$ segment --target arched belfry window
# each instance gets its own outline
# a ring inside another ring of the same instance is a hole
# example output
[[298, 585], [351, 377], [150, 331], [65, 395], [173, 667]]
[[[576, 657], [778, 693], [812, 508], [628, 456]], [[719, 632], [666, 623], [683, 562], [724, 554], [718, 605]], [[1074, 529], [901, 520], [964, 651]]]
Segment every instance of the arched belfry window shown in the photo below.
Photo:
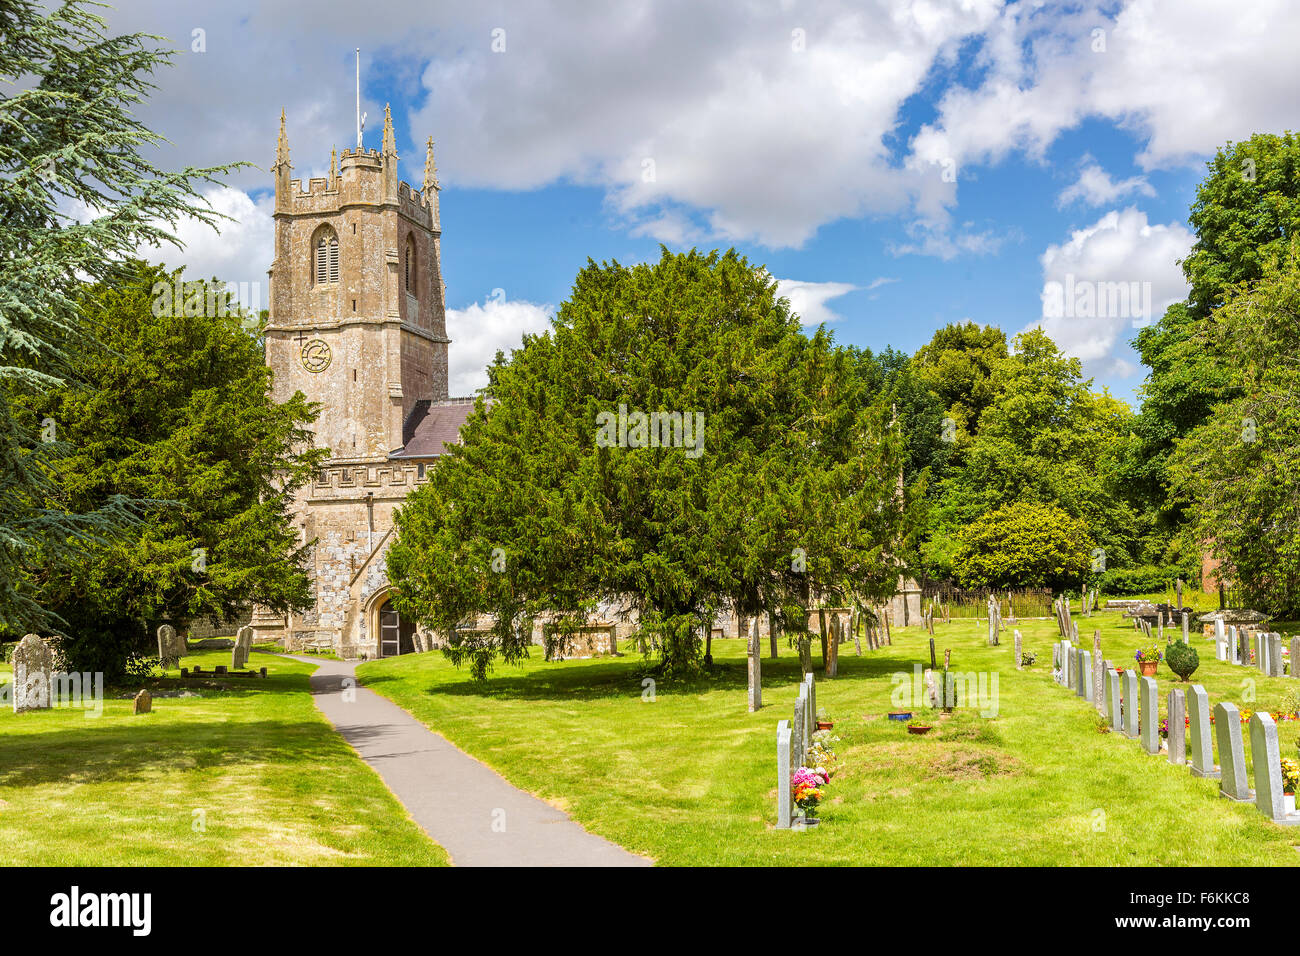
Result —
[[412, 237], [408, 236], [405, 247], [404, 266], [404, 280], [405, 290], [412, 294], [416, 294], [416, 255], [415, 244]]
[[339, 281], [339, 243], [336, 235], [331, 227], [325, 226], [317, 231], [314, 238], [314, 247], [313, 280], [315, 284]]

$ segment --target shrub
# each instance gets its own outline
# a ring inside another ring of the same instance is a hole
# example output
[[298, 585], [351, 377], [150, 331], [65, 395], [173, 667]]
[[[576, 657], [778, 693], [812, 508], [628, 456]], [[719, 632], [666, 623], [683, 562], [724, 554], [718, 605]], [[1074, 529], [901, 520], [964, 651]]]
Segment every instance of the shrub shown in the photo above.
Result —
[[1192, 579], [1183, 569], [1176, 566], [1167, 565], [1163, 566], [1144, 566], [1110, 569], [1101, 574], [1096, 587], [1101, 593], [1115, 595], [1137, 595], [1148, 594], [1164, 591], [1172, 582], [1181, 576], [1185, 582]]
[[958, 533], [953, 565], [960, 583], [967, 587], [1048, 587], [1059, 590], [1080, 579], [1090, 566], [1090, 555], [1094, 542], [1085, 523], [1054, 506], [1029, 502], [1016, 502], [1004, 506], [963, 527]]
[[1179, 676], [1182, 681], [1186, 682], [1199, 666], [1199, 656], [1196, 649], [1179, 641], [1175, 641], [1168, 646], [1165, 655], [1165, 662], [1169, 669]]

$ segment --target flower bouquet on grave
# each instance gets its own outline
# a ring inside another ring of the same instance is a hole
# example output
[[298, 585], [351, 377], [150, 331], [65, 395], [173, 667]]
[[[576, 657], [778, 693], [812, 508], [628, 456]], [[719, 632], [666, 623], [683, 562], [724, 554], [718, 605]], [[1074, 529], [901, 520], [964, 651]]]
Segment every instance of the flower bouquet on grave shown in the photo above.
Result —
[[1300, 786], [1300, 761], [1290, 757], [1282, 757], [1280, 761], [1284, 795], [1284, 805], [1287, 813], [1296, 813], [1296, 796], [1297, 786]]
[[810, 825], [815, 825], [817, 821], [816, 813], [823, 796], [822, 788], [825, 784], [826, 777], [804, 766], [794, 772], [791, 779], [793, 799], [797, 807], [801, 810], [805, 820]]
[[1161, 737], [1167, 739], [1169, 735], [1168, 718], [1166, 715], [1165, 717], [1161, 717], [1159, 725], [1159, 733]]
[[1253, 713], [1250, 709], [1242, 708], [1239, 713], [1240, 722], [1244, 725], [1248, 723]]

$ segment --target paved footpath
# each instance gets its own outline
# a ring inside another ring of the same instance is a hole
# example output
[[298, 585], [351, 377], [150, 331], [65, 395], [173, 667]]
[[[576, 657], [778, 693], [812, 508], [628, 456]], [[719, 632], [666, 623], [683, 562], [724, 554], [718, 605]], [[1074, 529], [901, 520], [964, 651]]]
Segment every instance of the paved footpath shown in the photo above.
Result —
[[314, 702], [340, 733], [379, 775], [430, 837], [449, 853], [455, 866], [648, 866], [651, 862], [585, 830], [559, 810], [511, 785], [494, 770], [469, 756], [387, 699], [355, 683], [355, 667], [352, 663], [289, 655], [294, 659], [319, 666], [310, 679]]

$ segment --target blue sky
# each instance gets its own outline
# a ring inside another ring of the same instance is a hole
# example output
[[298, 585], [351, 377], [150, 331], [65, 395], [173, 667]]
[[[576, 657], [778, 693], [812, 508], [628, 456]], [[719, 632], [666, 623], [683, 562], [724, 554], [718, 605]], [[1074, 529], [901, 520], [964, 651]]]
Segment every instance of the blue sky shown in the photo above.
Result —
[[574, 3], [398, 3], [360, 24], [351, 16], [319, 16], [325, 3], [166, 3], [142, 0], [112, 15], [115, 27], [161, 31], [182, 50], [145, 117], [173, 141], [167, 161], [196, 164], [246, 158], [264, 167], [236, 175], [213, 202], [239, 219], [218, 241], [183, 227], [189, 250], [168, 260], [235, 281], [262, 276], [270, 257], [269, 166], [281, 107], [285, 108], [296, 177], [323, 174], [331, 147], [353, 139], [353, 48], [360, 45], [367, 146], [378, 146], [384, 103], [391, 103], [405, 180], [420, 183], [426, 136], [437, 142], [454, 391], [473, 388], [492, 352], [541, 327], [588, 257], [633, 262], [656, 258], [660, 241], [671, 249], [733, 247], [768, 267], [806, 321], [827, 321], [840, 342], [913, 351], [945, 323], [970, 319], [1015, 333], [1040, 322], [1098, 383], [1132, 401], [1144, 374], [1127, 343], [1143, 314], [1055, 315], [1043, 298], [1054, 283], [1145, 286], [1155, 316], [1186, 291], [1175, 262], [1193, 242], [1185, 220], [1206, 160], [1224, 141], [1289, 128], [1299, 70], [1289, 49], [1300, 13], [1280, 0], [1224, 5], [1208, 0], [1136, 0], [1096, 4], [974, 0], [804, 4], [635, 2], [602, 8]]

